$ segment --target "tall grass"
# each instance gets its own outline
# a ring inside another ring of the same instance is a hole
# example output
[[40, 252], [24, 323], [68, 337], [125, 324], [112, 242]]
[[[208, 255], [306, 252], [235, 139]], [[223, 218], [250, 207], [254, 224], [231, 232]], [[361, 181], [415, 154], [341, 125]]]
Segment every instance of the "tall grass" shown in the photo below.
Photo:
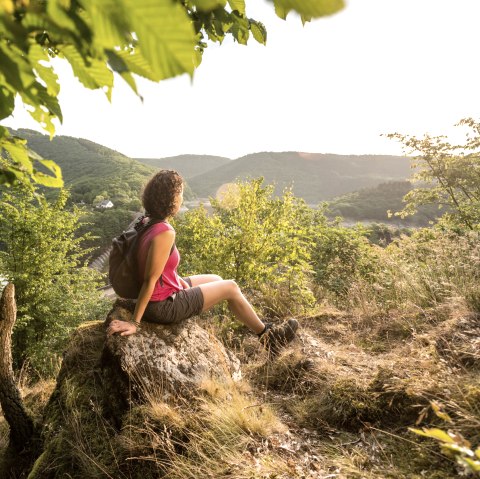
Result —
[[348, 308], [359, 309], [366, 313], [387, 313], [393, 309], [411, 311], [437, 307], [452, 302], [463, 301], [471, 311], [480, 312], [480, 234], [475, 232], [461, 235], [430, 230], [422, 230], [410, 237], [403, 237], [382, 250], [378, 250], [374, 274], [367, 278], [358, 277], [352, 284], [345, 299]]

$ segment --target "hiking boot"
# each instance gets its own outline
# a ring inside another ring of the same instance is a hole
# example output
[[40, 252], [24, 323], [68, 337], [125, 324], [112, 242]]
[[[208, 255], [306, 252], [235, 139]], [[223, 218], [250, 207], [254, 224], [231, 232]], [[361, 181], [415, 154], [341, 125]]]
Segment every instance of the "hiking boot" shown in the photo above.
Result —
[[292, 318], [280, 325], [275, 325], [267, 324], [265, 330], [261, 335], [259, 339], [266, 350], [270, 358], [277, 356], [281, 349], [289, 343], [295, 338], [299, 324], [296, 319]]

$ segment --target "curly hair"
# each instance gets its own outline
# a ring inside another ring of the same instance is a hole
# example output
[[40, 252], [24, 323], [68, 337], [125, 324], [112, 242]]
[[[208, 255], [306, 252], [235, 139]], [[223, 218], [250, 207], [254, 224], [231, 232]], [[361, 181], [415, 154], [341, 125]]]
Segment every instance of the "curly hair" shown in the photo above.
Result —
[[177, 195], [181, 192], [184, 181], [178, 172], [171, 170], [160, 170], [148, 181], [144, 188], [142, 195], [142, 203], [147, 215], [155, 218], [164, 219], [172, 215], [175, 209], [175, 202]]

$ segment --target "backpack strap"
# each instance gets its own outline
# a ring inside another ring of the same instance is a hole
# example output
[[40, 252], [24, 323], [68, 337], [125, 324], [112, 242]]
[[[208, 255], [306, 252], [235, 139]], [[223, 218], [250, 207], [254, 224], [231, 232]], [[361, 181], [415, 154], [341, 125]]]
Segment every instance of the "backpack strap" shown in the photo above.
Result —
[[[144, 215], [138, 218], [133, 227], [139, 234], [141, 234], [150, 227], [156, 224], [161, 223], [166, 223], [166, 221], [164, 220], [152, 218]], [[150, 221], [149, 221], [145, 223], [144, 221], [146, 218], [150, 218]]]

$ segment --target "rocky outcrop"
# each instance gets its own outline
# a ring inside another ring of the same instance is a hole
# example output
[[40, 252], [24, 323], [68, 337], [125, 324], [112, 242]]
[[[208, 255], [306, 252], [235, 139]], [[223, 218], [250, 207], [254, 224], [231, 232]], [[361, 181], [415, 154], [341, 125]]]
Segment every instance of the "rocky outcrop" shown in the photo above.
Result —
[[[101, 366], [109, 413], [117, 422], [122, 413], [132, 401], [147, 401], [153, 397], [159, 400], [168, 401], [181, 398], [189, 400], [195, 396], [205, 380], [212, 379], [223, 381], [235, 381], [241, 378], [240, 362], [232, 353], [226, 350], [221, 342], [191, 319], [174, 325], [158, 325], [144, 322], [140, 330], [136, 334], [123, 337], [117, 334], [106, 338], [101, 360]], [[134, 308], [134, 302], [126, 300], [117, 300], [106, 321], [105, 326], [115, 319], [129, 321]]]
[[[123, 433], [132, 419], [132, 411], [140, 411], [152, 404], [163, 404], [173, 408], [195, 408], [196, 400], [206, 395], [201, 386], [213, 379], [218, 383], [229, 383], [240, 378], [240, 364], [237, 358], [227, 351], [220, 342], [192, 319], [174, 326], [146, 324], [135, 335], [123, 337], [117, 335], [106, 337], [106, 328], [113, 319], [130, 320], [134, 304], [130, 301], [118, 300], [104, 322], [85, 323], [75, 331], [65, 352], [55, 388], [43, 413], [38, 449], [29, 454], [29, 462], [14, 469], [11, 462], [0, 461], [0, 477], [28, 477], [32, 479], [50, 479], [64, 477], [100, 477], [97, 464], [102, 463], [101, 472], [120, 467], [118, 454], [108, 455], [118, 448], [124, 437]], [[132, 465], [129, 457], [124, 460], [122, 477], [141, 477], [137, 470], [129, 476]], [[165, 425], [159, 425], [162, 432]]]

